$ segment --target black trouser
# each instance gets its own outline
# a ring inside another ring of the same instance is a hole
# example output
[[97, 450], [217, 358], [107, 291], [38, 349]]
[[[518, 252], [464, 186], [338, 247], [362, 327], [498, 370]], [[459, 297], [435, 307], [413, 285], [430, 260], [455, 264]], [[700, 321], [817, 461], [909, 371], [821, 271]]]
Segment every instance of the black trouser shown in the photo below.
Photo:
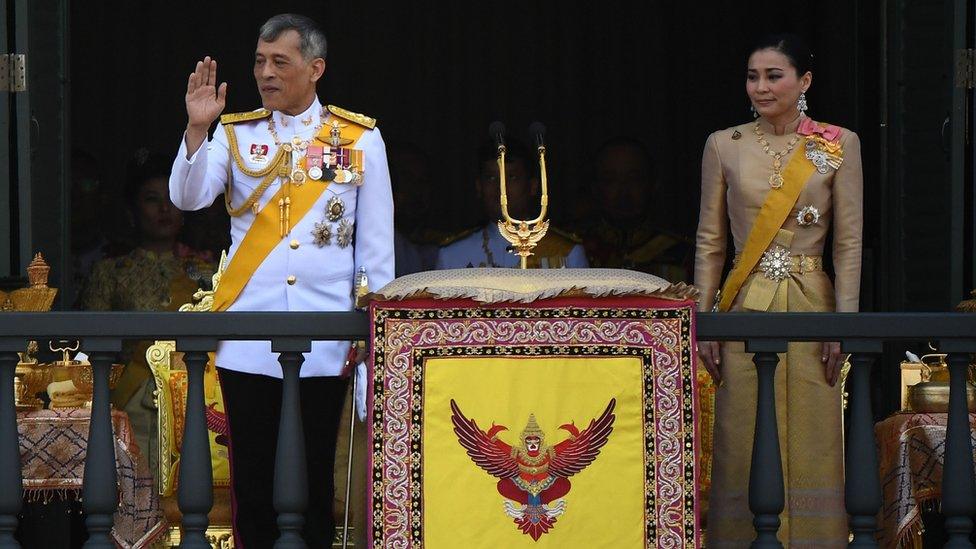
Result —
[[[279, 535], [273, 504], [273, 478], [281, 400], [281, 380], [267, 376], [237, 372], [219, 368], [219, 378], [230, 429], [231, 470], [235, 543], [239, 549], [270, 549]], [[300, 379], [301, 406], [307, 461], [309, 505], [305, 517], [304, 539], [310, 549], [331, 547], [335, 529], [333, 509], [334, 493], [333, 474], [337, 431], [347, 386], [347, 379], [335, 377], [311, 377]]]

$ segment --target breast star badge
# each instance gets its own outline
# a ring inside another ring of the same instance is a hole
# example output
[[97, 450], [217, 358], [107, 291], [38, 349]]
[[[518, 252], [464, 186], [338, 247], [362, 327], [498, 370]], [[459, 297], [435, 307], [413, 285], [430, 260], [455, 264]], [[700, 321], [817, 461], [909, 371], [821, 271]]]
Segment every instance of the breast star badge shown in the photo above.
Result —
[[339, 224], [336, 233], [336, 243], [341, 248], [345, 248], [352, 243], [354, 231], [353, 230], [353, 224], [347, 219], [342, 219]]
[[796, 219], [798, 224], [803, 227], [808, 227], [817, 224], [820, 219], [820, 213], [818, 209], [811, 205], [809, 205], [802, 208], [797, 214]]
[[319, 248], [331, 245], [332, 231], [330, 224], [323, 222], [316, 222], [313, 230], [311, 233], [313, 237], [313, 243]]
[[341, 198], [334, 196], [328, 201], [326, 208], [326, 216], [329, 221], [336, 222], [342, 218], [345, 212], [345, 205]]

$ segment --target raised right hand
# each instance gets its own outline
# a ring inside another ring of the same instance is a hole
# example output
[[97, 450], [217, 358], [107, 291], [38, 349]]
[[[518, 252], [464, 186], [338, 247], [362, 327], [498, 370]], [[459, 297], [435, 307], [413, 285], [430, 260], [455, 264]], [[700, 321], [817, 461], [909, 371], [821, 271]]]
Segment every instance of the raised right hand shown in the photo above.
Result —
[[708, 371], [716, 385], [721, 384], [721, 352], [719, 342], [709, 341], [697, 341], [698, 353], [707, 371]]
[[225, 107], [226, 92], [227, 86], [226, 82], [220, 84], [219, 88], [216, 87], [216, 74], [217, 62], [208, 56], [196, 64], [195, 71], [189, 75], [185, 99], [188, 117], [188, 128], [208, 130], [210, 126], [220, 115]]

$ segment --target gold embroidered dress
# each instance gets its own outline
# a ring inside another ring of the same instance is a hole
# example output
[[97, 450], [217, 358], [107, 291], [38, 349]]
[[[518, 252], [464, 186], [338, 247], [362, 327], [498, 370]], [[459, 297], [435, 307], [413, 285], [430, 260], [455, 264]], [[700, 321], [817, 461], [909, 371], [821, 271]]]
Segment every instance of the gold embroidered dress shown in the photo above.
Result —
[[[201, 287], [209, 287], [216, 266], [206, 254], [194, 251], [178, 243], [175, 252], [158, 253], [138, 248], [123, 256], [105, 259], [96, 263], [82, 295], [82, 309], [93, 311], [176, 311], [183, 304], [192, 302], [192, 294]], [[112, 394], [112, 403], [116, 408], [126, 410], [132, 421], [134, 436], [144, 455], [148, 454], [151, 470], [156, 471], [155, 454], [150, 447], [155, 444], [155, 411], [151, 408], [152, 374], [146, 361], [146, 352], [151, 340], [126, 343], [124, 354], [127, 365]], [[134, 398], [142, 393], [141, 403]]]
[[[803, 182], [798, 198], [768, 247], [766, 261], [751, 271], [731, 302], [731, 311], [806, 312], [856, 312], [858, 307], [862, 238], [862, 181], [859, 139], [853, 132], [829, 126], [839, 134], [833, 145], [839, 144], [842, 164], [814, 170]], [[847, 545], [848, 529], [844, 507], [843, 454], [840, 386], [831, 387], [826, 383], [820, 343], [791, 343], [787, 354], [781, 354], [775, 380], [777, 417], [787, 501], [778, 537], [788, 547], [842, 547]], [[771, 186], [775, 159], [762, 149], [754, 122], [712, 133], [705, 144], [702, 165], [702, 190], [694, 282], [702, 292], [701, 310], [711, 310], [721, 283], [727, 251], [727, 226], [731, 228], [736, 255], [741, 254], [769, 193], [784, 192]], [[744, 547], [755, 537], [748, 502], [748, 482], [756, 413], [757, 375], [751, 354], [745, 354], [742, 342], [722, 344], [721, 368], [723, 383], [716, 393], [714, 456], [707, 534], [709, 547]], [[782, 172], [798, 154], [797, 163], [812, 162], [807, 147], [808, 136], [797, 134], [798, 126], [826, 128], [802, 116], [787, 126], [783, 135], [775, 135], [774, 129], [760, 117], [758, 127], [773, 153], [786, 150], [793, 139], [797, 140], [790, 153], [780, 159]], [[822, 255], [830, 226], [833, 230], [833, 284], [823, 268]], [[775, 263], [769, 252], [778, 251], [789, 273], [769, 271]]]

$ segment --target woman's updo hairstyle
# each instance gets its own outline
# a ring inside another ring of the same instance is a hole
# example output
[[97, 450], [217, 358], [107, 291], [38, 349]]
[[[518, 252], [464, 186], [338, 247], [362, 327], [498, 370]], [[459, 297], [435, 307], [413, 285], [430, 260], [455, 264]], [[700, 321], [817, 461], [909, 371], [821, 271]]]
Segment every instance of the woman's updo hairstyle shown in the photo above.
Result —
[[812, 70], [813, 60], [813, 55], [803, 39], [796, 35], [792, 34], [777, 34], [765, 36], [753, 45], [749, 52], [749, 56], [758, 51], [770, 49], [778, 52], [784, 55], [796, 70], [798, 76], [802, 76], [807, 72]]

